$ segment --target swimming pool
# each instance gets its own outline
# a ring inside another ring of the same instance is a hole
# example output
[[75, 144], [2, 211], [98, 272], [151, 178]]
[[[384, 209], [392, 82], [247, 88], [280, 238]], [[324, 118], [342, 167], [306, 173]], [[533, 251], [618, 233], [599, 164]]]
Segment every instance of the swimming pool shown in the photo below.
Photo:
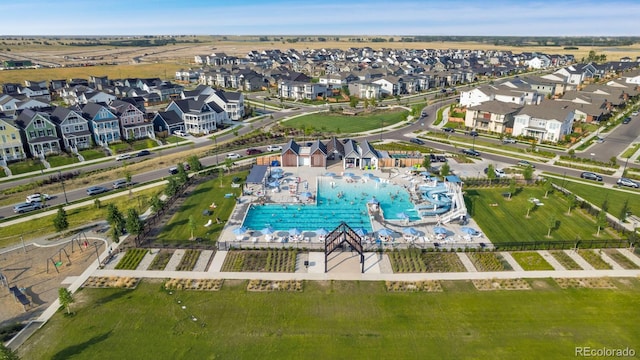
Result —
[[319, 177], [316, 204], [278, 204], [252, 205], [246, 214], [243, 225], [251, 230], [260, 230], [268, 226], [280, 231], [286, 231], [294, 227], [306, 231], [311, 231], [321, 228], [332, 230], [343, 221], [353, 228], [361, 227], [372, 232], [371, 224], [367, 210], [367, 202], [375, 197], [379, 204], [387, 220], [400, 220], [399, 213], [405, 213], [411, 221], [420, 219], [414, 205], [410, 200], [409, 194], [403, 187], [393, 184], [380, 182], [373, 178], [364, 180], [358, 179], [348, 183], [345, 179], [336, 179], [328, 177]]

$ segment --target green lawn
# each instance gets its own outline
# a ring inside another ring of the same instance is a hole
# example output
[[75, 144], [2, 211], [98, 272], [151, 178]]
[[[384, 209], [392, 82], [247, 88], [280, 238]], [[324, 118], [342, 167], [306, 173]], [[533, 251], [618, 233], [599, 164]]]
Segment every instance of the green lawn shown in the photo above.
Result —
[[637, 299], [640, 294], [639, 279], [614, 281], [619, 289], [560, 289], [551, 279], [528, 281], [541, 290], [517, 291], [476, 291], [470, 282], [442, 282], [443, 292], [388, 293], [381, 282], [305, 282], [303, 292], [246, 292], [246, 281], [225, 281], [220, 291], [161, 291], [159, 282], [141, 282], [136, 290], [102, 289], [84, 289], [75, 295], [77, 302], [71, 306], [76, 314], [69, 317], [61, 310], [19, 348], [22, 359], [184, 359], [299, 359], [306, 358], [329, 359], [414, 359], [421, 358], [444, 359], [542, 359], [575, 359], [575, 346], [618, 348], [637, 346], [640, 330], [637, 324]]
[[51, 156], [46, 159], [49, 163], [51, 167], [56, 167], [73, 164], [79, 162], [77, 156], [73, 155], [69, 155], [63, 154], [65, 155], [59, 155]]
[[92, 160], [100, 158], [105, 157], [104, 151], [101, 149], [89, 149], [80, 151], [79, 152], [83, 157], [86, 160]]
[[[596, 206], [600, 207], [606, 198], [609, 205], [609, 213], [617, 217], [621, 210], [625, 200], [628, 200], [629, 209], [633, 214], [640, 215], [640, 193], [631, 193], [603, 187], [599, 186], [595, 186], [569, 181], [564, 181], [561, 179], [550, 178], [551, 181], [556, 184], [564, 187], [578, 196], [590, 202]], [[626, 190], [630, 190], [632, 188], [623, 188]]]
[[313, 128], [324, 132], [335, 133], [356, 133], [375, 129], [379, 129], [383, 125], [386, 127], [400, 122], [406, 120], [407, 111], [403, 110], [395, 110], [393, 111], [377, 112], [372, 114], [352, 116], [346, 115], [322, 113], [308, 115], [294, 118], [286, 121], [283, 125], [296, 128]]
[[[465, 201], [472, 217], [490, 240], [496, 244], [508, 242], [531, 241], [568, 240], [610, 239], [614, 238], [605, 231], [601, 231], [600, 236], [596, 237], [597, 227], [593, 218], [576, 209], [572, 210], [571, 214], [567, 215], [567, 203], [562, 195], [554, 193], [550, 194], [548, 198], [544, 198], [544, 190], [539, 187], [525, 187], [510, 200], [502, 196], [502, 193], [507, 192], [508, 188], [466, 189]], [[527, 200], [530, 198], [537, 198], [544, 204], [531, 212], [527, 218], [527, 208], [531, 203]], [[551, 236], [547, 238], [549, 219], [553, 216], [556, 220], [556, 226], [551, 232]]]
[[[235, 198], [225, 198], [224, 195], [231, 192], [237, 196], [241, 193], [241, 188], [231, 188], [231, 182], [234, 177], [239, 177], [245, 179], [249, 172], [245, 172], [233, 173], [222, 178], [222, 188], [220, 179], [210, 180], [199, 185], [196, 188], [188, 197], [179, 210], [164, 227], [161, 232], [157, 237], [158, 241], [175, 242], [188, 242], [191, 235], [191, 231], [188, 224], [190, 215], [193, 217], [197, 225], [193, 236], [207, 241], [216, 241], [225, 223], [216, 224], [215, 218], [219, 218], [224, 221], [228, 219], [235, 205]], [[209, 209], [209, 207], [214, 201], [217, 207], [211, 211], [214, 213], [209, 216], [203, 216], [203, 211]], [[202, 226], [210, 219], [213, 219], [213, 224], [209, 227]]]
[[38, 160], [29, 159], [21, 161], [18, 162], [8, 163], [8, 166], [14, 176], [20, 174], [36, 171], [44, 170], [44, 165]]
[[514, 259], [520, 264], [523, 269], [527, 271], [550, 270], [555, 270], [539, 253], [535, 252], [512, 252], [511, 254]]

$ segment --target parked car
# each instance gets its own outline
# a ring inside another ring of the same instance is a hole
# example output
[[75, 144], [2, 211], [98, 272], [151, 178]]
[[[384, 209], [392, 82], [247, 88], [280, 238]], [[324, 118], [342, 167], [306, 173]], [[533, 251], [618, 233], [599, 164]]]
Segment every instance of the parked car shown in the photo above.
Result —
[[425, 143], [425, 142], [418, 138], [414, 138], [410, 139], [410, 142], [420, 145], [424, 145]]
[[473, 130], [468, 133], [471, 136], [475, 137], [479, 136], [479, 133], [477, 131]]
[[241, 157], [241, 155], [236, 153], [230, 153], [226, 155], [226, 158], [229, 159], [240, 159]]
[[505, 138], [504, 140], [503, 138], [503, 143], [506, 144], [515, 144], [517, 142], [516, 139], [510, 138]]
[[151, 152], [147, 150], [142, 150], [136, 154], [136, 157], [140, 157], [147, 156], [151, 155]]
[[34, 201], [29, 203], [26, 202], [15, 205], [13, 209], [14, 213], [23, 213], [40, 209], [43, 207], [41, 202]]
[[629, 124], [631, 120], [631, 118], [630, 117], [626, 117], [622, 122], [624, 124]]
[[497, 178], [503, 178], [507, 176], [507, 175], [503, 169], [494, 168], [494, 172]]
[[443, 155], [437, 155], [436, 158], [438, 162], [447, 162], [447, 158]]
[[522, 160], [521, 160], [517, 162], [518, 167], [519, 166], [530, 167], [535, 168], [535, 165], [529, 162], [530, 161]]
[[113, 189], [118, 189], [126, 187], [132, 184], [128, 182], [127, 183], [126, 179], [121, 179], [114, 181], [113, 184], [112, 183]]
[[480, 155], [481, 154], [477, 151], [473, 149], [464, 149], [463, 148], [462, 153], [466, 155], [479, 157]]
[[42, 202], [43, 198], [45, 200], [49, 200], [52, 198], [47, 194], [35, 193], [26, 197], [26, 203], [37, 202]]
[[175, 130], [173, 133], [174, 135], [179, 136], [187, 136], [187, 133], [181, 130]]
[[168, 169], [168, 172], [172, 175], [174, 175], [178, 173], [178, 168], [176, 167], [172, 167]]
[[617, 180], [617, 184], [622, 186], [626, 186], [635, 188], [639, 188], [640, 186], [640, 184], [637, 182], [628, 178], [620, 178]]
[[131, 158], [131, 155], [129, 154], [120, 154], [116, 156], [115, 159], [117, 161], [125, 160]]
[[601, 137], [597, 137], [596, 140], [597, 143], [604, 143], [605, 141], [605, 139]]
[[250, 148], [251, 149], [247, 149], [246, 152], [247, 155], [253, 155], [260, 154], [264, 151], [258, 149]]
[[445, 132], [454, 133], [455, 131], [455, 129], [447, 127], [443, 127], [443, 131]]
[[638, 116], [639, 112], [637, 111], [635, 111], [630, 115], [634, 116]]
[[270, 145], [268, 146], [267, 147], [267, 151], [270, 152], [277, 151], [281, 151], [282, 149], [283, 148], [279, 145]]
[[91, 186], [93, 187], [89, 187], [86, 191], [89, 196], [100, 194], [109, 191], [109, 189], [104, 187], [98, 186]]
[[428, 116], [428, 113], [426, 111], [422, 111], [424, 112], [421, 112], [421, 117], [423, 117], [423, 118]]
[[603, 180], [602, 176], [592, 172], [582, 172], [580, 176], [581, 178], [591, 180], [599, 181], [603, 181]]

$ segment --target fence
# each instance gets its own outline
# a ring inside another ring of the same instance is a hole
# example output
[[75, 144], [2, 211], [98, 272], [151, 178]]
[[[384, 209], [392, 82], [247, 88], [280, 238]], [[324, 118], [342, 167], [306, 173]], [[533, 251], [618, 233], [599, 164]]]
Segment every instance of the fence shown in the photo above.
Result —
[[634, 243], [625, 239], [616, 239], [604, 240], [599, 239], [595, 240], [586, 240], [564, 241], [539, 241], [517, 242], [498, 243], [493, 245], [495, 250], [504, 251], [540, 250], [561, 250], [582, 248], [587, 249], [614, 248], [630, 248], [634, 246]]

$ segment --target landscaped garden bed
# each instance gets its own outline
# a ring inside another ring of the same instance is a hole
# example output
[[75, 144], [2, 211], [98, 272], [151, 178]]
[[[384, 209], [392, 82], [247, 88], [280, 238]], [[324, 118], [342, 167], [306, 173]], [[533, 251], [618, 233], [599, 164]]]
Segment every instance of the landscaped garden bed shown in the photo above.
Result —
[[517, 261], [524, 270], [528, 271], [555, 270], [539, 253], [535, 252], [512, 252], [511, 254], [513, 258]]
[[156, 255], [147, 269], [148, 270], [164, 270], [166, 267], [169, 261], [173, 255], [173, 251], [165, 250], [160, 250]]
[[531, 286], [528, 282], [523, 279], [483, 279], [479, 280], [472, 280], [473, 285], [479, 290], [483, 291], [496, 290], [531, 290]]
[[608, 256], [622, 267], [625, 269], [630, 270], [635, 269], [639, 269], [640, 267], [617, 250], [615, 249], [607, 249], [603, 251], [608, 255]]
[[387, 253], [394, 273], [419, 273], [426, 272], [427, 267], [422, 259], [420, 249], [406, 249], [404, 250], [395, 250]]
[[577, 263], [567, 254], [563, 251], [549, 251], [550, 254], [567, 270], [582, 270], [582, 267]]
[[385, 284], [387, 291], [392, 292], [420, 292], [418, 291], [427, 292], [442, 292], [443, 290], [441, 285], [439, 281], [431, 280], [425, 281], [386, 281]]
[[612, 269], [611, 265], [604, 261], [596, 251], [599, 250], [583, 249], [579, 249], [578, 254], [588, 262], [592, 266], [597, 270], [608, 270]]
[[265, 280], [250, 280], [247, 286], [247, 291], [255, 291], [259, 292], [266, 291], [280, 291], [301, 292], [303, 289], [303, 282], [300, 280], [283, 280], [279, 281]]
[[609, 279], [605, 278], [554, 278], [559, 287], [563, 289], [572, 288], [588, 288], [611, 289], [615, 289], [616, 287]]
[[176, 271], [192, 271], [196, 264], [201, 253], [201, 251], [199, 250], [188, 249], [185, 252], [180, 262], [176, 268]]
[[226, 257], [223, 265], [221, 271], [226, 272], [295, 272], [297, 249], [274, 249], [265, 251], [230, 251]]
[[197, 290], [212, 291], [216, 291], [220, 290], [224, 280], [222, 279], [177, 279], [173, 278], [165, 281], [164, 288], [167, 290]]
[[122, 270], [135, 270], [148, 251], [147, 249], [128, 249], [124, 256], [116, 266], [115, 269]]
[[83, 287], [96, 288], [118, 288], [135, 289], [139, 282], [140, 278], [127, 277], [111, 276], [91, 276], [84, 282]]
[[465, 272], [466, 268], [456, 253], [447, 253], [441, 252], [437, 253], [427, 252], [423, 252], [421, 255], [426, 267], [426, 272]]
[[475, 267], [479, 272], [504, 271], [509, 270], [513, 270], [503, 257], [499, 254], [491, 252], [478, 252], [476, 253], [469, 253], [467, 254]]

